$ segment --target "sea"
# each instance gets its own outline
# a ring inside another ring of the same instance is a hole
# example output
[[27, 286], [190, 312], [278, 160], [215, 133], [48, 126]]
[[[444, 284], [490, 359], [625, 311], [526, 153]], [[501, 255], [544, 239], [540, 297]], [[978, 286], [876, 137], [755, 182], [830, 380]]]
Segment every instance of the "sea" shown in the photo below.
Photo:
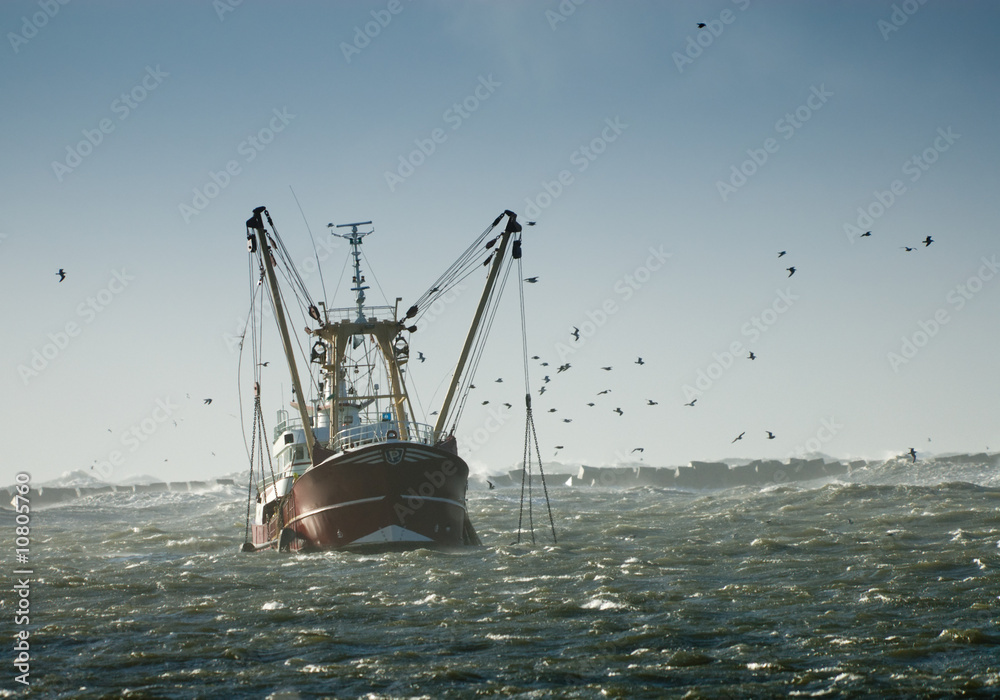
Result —
[[[246, 482], [195, 493], [98, 494], [30, 512], [30, 559], [23, 564], [4, 554], [9, 584], [2, 592], [3, 697], [86, 698], [512, 698], [999, 697], [1000, 684], [1000, 476], [994, 464], [887, 461], [829, 480], [702, 491], [547, 484], [556, 536], [554, 542], [542, 491], [535, 487], [530, 531], [519, 485], [489, 489], [481, 479], [470, 486], [469, 509], [484, 546], [448, 552], [425, 550], [379, 554], [240, 552], [246, 524]], [[28, 631], [28, 685], [16, 680], [16, 634]], [[28, 583], [30, 624], [15, 625], [20, 583]], [[9, 509], [1, 515], [12, 553], [16, 518]]]

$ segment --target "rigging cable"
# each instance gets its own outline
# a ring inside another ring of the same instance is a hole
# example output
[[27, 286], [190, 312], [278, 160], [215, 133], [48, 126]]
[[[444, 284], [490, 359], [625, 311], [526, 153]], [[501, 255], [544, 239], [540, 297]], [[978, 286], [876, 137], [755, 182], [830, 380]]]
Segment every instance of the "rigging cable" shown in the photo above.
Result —
[[486, 346], [486, 341], [491, 331], [496, 314], [499, 307], [499, 302], [513, 266], [508, 260], [500, 283], [495, 285], [487, 301], [486, 322], [481, 327], [475, 339], [469, 368], [463, 380], [463, 387], [460, 394], [460, 399], [455, 411], [451, 431], [455, 431], [465, 406], [473, 381]]
[[302, 216], [314, 250], [314, 254], [316, 261], [317, 268], [320, 278], [324, 302], [327, 298], [327, 294], [321, 266], [316, 246], [316, 242], [310, 227], [300, 203], [290, 184], [290, 189]]
[[244, 544], [250, 541], [250, 518], [253, 478], [254, 474], [253, 455], [256, 434], [255, 432], [251, 444], [247, 446], [243, 408], [241, 371], [244, 346], [247, 330], [251, 328], [256, 296], [256, 287], [253, 283], [253, 256], [251, 253], [248, 257], [248, 268], [251, 292], [250, 297], [250, 306], [242, 334], [240, 338], [237, 368], [237, 386], [241, 428], [250, 467], [248, 478], [248, 489]]
[[524, 369], [526, 414], [521, 493], [521, 504], [519, 512], [517, 543], [521, 542], [522, 521], [524, 508], [525, 482], [527, 482], [528, 498], [528, 517], [532, 543], [535, 544], [532, 504], [532, 487], [530, 438], [533, 444], [552, 534], [553, 544], [557, 544], [557, 539], [549, 496], [547, 488], [533, 416], [528, 366], [527, 334], [524, 295], [524, 281], [520, 251], [520, 235], [515, 243], [515, 256], [517, 261], [521, 318], [522, 346]]
[[[372, 266], [368, 260], [363, 250], [361, 250], [361, 256], [367, 267], [368, 273], [372, 275], [376, 285], [381, 293], [387, 307], [389, 305], [388, 298], [383, 291]], [[358, 282], [359, 286], [362, 283]]]
[[[411, 318], [411, 311], [415, 316], [419, 313], [421, 317], [431, 302], [446, 293], [475, 269], [478, 264], [477, 258], [481, 247], [489, 234], [499, 223], [506, 211], [493, 221], [483, 232], [433, 284], [429, 289], [420, 296], [407, 312], [407, 317]], [[484, 248], [488, 250], [495, 243], [496, 238]]]

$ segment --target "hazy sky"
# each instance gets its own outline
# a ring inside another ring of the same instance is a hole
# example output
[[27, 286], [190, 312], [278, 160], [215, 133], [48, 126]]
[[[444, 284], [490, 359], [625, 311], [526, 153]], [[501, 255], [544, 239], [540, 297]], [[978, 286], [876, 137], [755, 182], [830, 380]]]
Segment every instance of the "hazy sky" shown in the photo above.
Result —
[[[267, 205], [317, 299], [322, 295], [306, 224], [318, 242], [330, 298], [348, 250], [324, 225], [372, 219], [377, 232], [364, 243], [372, 273], [389, 299], [414, 300], [502, 210], [509, 208], [539, 224], [524, 231], [524, 270], [540, 282], [526, 287], [529, 349], [551, 364], [531, 367], [542, 458], [602, 465], [637, 457], [660, 466], [731, 457], [782, 459], [816, 450], [839, 457], [998, 449], [1000, 246], [998, 231], [1000, 8], [995, 2], [764, 2], [757, 0], [678, 2], [409, 2], [73, 2], [8, 0], [0, 5], [3, 107], [0, 240], [4, 334], [2, 361], [3, 484], [24, 468], [39, 481], [104, 462], [112, 481], [146, 473], [169, 481], [215, 476], [246, 468], [233, 337], [242, 331], [249, 298], [244, 223], [255, 206]], [[458, 437], [475, 470], [506, 471], [521, 457], [524, 424], [516, 288], [510, 287]], [[409, 378], [425, 411], [437, 409], [480, 287], [475, 276], [445, 313], [424, 322], [412, 342], [428, 359]], [[269, 425], [290, 382], [276, 351], [263, 385]], [[505, 400], [516, 406], [508, 415], [490, 413]], [[350, 301], [343, 282], [333, 304]]]

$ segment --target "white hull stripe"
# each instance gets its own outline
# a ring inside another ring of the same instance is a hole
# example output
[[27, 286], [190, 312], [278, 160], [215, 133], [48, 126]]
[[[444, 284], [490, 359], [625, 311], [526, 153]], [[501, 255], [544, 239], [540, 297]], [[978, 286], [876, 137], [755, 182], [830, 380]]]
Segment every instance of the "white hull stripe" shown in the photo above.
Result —
[[[344, 507], [383, 500], [385, 496], [379, 496], [340, 503], [322, 507], [299, 515], [287, 523], [286, 526], [291, 525], [303, 519], [331, 510]], [[409, 500], [432, 501], [444, 503], [466, 510], [465, 505], [457, 501], [446, 498], [414, 495], [414, 496], [404, 496], [404, 502]]]
[[447, 498], [425, 496], [413, 495], [405, 495], [402, 497], [404, 503], [411, 500], [420, 501], [434, 501], [449, 504], [465, 510], [466, 508], [464, 504]]
[[286, 526], [291, 525], [296, 522], [305, 518], [313, 516], [323, 512], [339, 508], [383, 500], [385, 496], [378, 496], [339, 503], [321, 507], [299, 515], [287, 523]]

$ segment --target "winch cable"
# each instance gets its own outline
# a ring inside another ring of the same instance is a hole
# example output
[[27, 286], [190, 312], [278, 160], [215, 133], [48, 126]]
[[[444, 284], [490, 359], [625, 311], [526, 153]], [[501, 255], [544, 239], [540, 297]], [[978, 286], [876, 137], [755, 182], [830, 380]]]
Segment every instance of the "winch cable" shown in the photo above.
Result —
[[[255, 436], [259, 433], [259, 446], [260, 484], [258, 488], [262, 496], [266, 490], [266, 480], [263, 461], [266, 452], [271, 479], [271, 483], [277, 488], [277, 482], [271, 452], [266, 446], [267, 433], [262, 411], [260, 391], [263, 365], [261, 361], [263, 341], [264, 306], [262, 302], [253, 324], [252, 343], [254, 370], [255, 410], [254, 423]], [[268, 288], [263, 283], [263, 261], [259, 259], [263, 251], [258, 251], [258, 264], [260, 268], [261, 287]], [[274, 306], [272, 298], [272, 310]]]
[[508, 258], [500, 282], [495, 286], [487, 300], [487, 310], [485, 323], [483, 323], [474, 342], [469, 368], [464, 378], [459, 400], [450, 429], [452, 433], [457, 429], [458, 423], [462, 414], [486, 346], [486, 341], [491, 331], [499, 306], [499, 302], [513, 266]]
[[269, 237], [273, 247], [284, 264], [290, 277], [289, 284], [295, 295], [305, 307], [313, 307], [314, 303], [309, 292], [291, 259], [286, 247], [267, 209], [263, 209], [274, 238]]
[[259, 285], [254, 285], [254, 258], [252, 254], [248, 256], [248, 265], [250, 285], [250, 306], [240, 340], [237, 368], [237, 386], [241, 428], [249, 463], [248, 488], [244, 544], [250, 541], [250, 517], [252, 498], [252, 492], [254, 472], [253, 453], [256, 442], [256, 418], [254, 425], [254, 431], [249, 445], [247, 444], [246, 435], [245, 419], [243, 410], [242, 389], [242, 360], [247, 331], [255, 332], [255, 324], [252, 323], [256, 304], [256, 295]]
[[417, 300], [407, 311], [407, 318], [420, 318], [427, 310], [432, 303], [448, 292], [475, 270], [479, 264], [479, 258], [484, 250], [489, 250], [496, 241], [497, 237], [487, 244], [487, 238], [506, 213], [506, 211], [493, 221], [483, 232], [435, 282]]
[[[241, 340], [238, 361], [238, 391], [241, 424], [243, 428], [245, 446], [248, 454], [249, 467], [247, 504], [245, 528], [245, 543], [250, 543], [250, 524], [255, 466], [254, 459], [256, 452], [260, 469], [260, 485], [265, 483], [263, 459], [266, 432], [260, 400], [261, 365], [260, 361], [263, 336], [258, 333], [258, 328], [262, 328], [263, 320], [263, 304], [257, 304], [257, 292], [262, 286], [263, 272], [261, 271], [255, 284], [254, 279], [254, 257], [252, 253], [249, 257], [249, 275], [251, 291], [250, 307]], [[243, 414], [242, 383], [241, 379], [243, 354], [246, 343], [248, 329], [250, 333], [250, 345], [253, 367], [255, 399], [253, 423], [250, 446], [246, 445], [245, 419]], [[276, 483], [269, 452], [268, 460], [272, 477], [272, 483]]]
[[535, 544], [532, 504], [532, 457], [530, 449], [532, 442], [536, 457], [553, 539], [553, 544], [557, 544], [557, 539], [549, 496], [547, 488], [533, 416], [530, 381], [524, 289], [524, 278], [520, 253], [520, 235], [515, 242], [515, 252], [518, 270], [523, 364], [524, 372], [526, 416], [521, 492], [521, 502], [519, 514], [517, 543], [521, 543], [521, 537], [525, 497], [525, 487], [527, 483], [528, 518], [532, 544]]
[[[307, 310], [316, 309], [317, 316], [319, 316], [318, 308], [312, 303], [307, 291], [299, 292], [297, 286], [304, 290], [304, 284], [294, 267], [288, 263], [287, 255], [278, 255], [282, 264], [277, 264], [278, 260], [272, 259], [274, 269], [285, 280], [287, 285], [292, 291], [298, 303], [298, 312], [307, 329], [313, 321], [320, 322], [317, 318], [310, 316]], [[298, 355], [309, 375], [309, 396], [302, 399], [308, 402], [312, 401], [316, 395], [318, 380], [313, 373], [313, 366], [302, 344], [302, 340], [300, 334], [291, 334], [298, 348]], [[287, 318], [292, 316], [289, 306], [283, 296], [281, 300]], [[275, 228], [273, 237], [268, 237], [272, 246], [277, 246], [275, 239], [280, 243], [280, 239]], [[271, 309], [275, 309], [275, 301], [268, 286], [267, 292], [271, 305]], [[268, 214], [268, 221], [274, 230], [274, 225]]]
[[290, 190], [294, 198], [302, 216], [313, 247], [316, 264], [320, 279], [324, 302], [328, 299], [322, 270], [316, 246], [316, 242], [303, 209], [293, 189], [290, 184]]

